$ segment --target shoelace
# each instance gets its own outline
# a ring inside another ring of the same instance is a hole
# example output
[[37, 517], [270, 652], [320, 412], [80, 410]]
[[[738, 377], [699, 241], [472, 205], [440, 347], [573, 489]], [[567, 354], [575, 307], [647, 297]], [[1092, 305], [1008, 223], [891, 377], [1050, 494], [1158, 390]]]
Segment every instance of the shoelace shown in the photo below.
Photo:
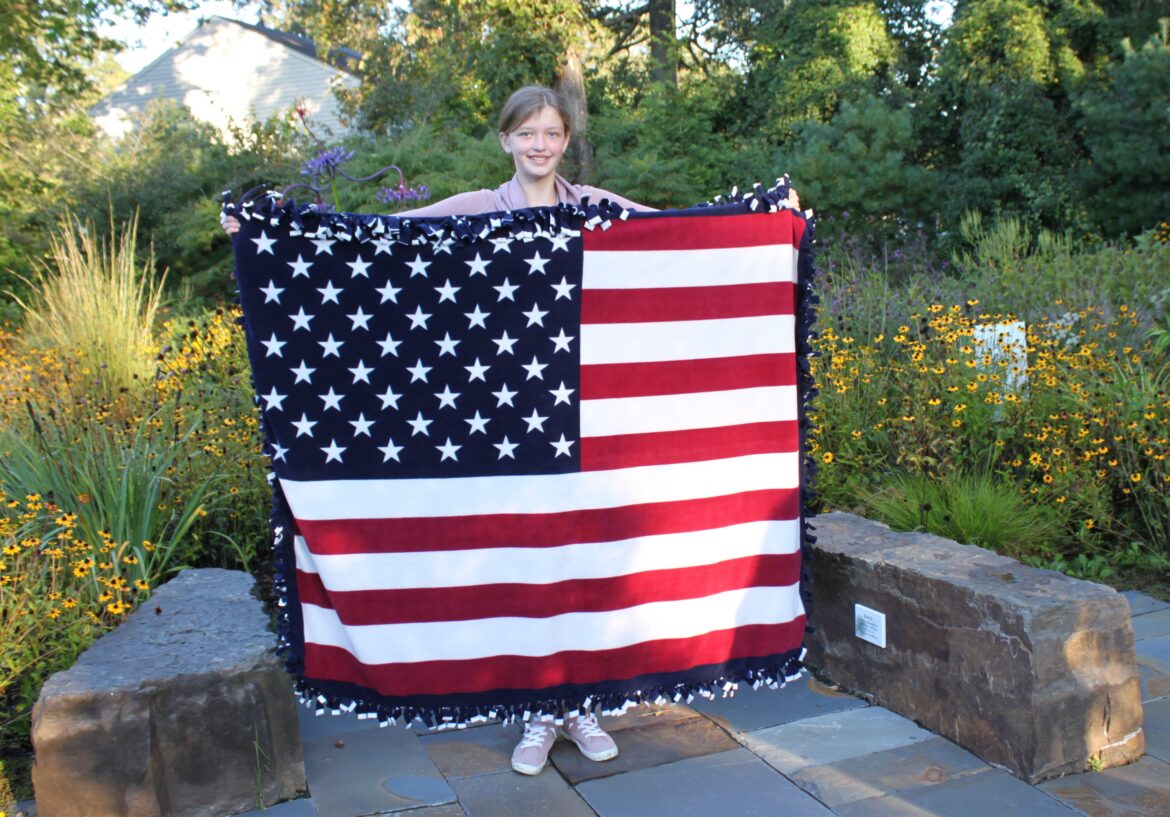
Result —
[[576, 729], [585, 737], [596, 737], [607, 735], [599, 726], [595, 716], [591, 714], [590, 715], [577, 717]]
[[524, 734], [520, 743], [520, 747], [538, 747], [542, 745], [550, 728], [548, 724], [541, 722], [530, 722], [525, 725]]

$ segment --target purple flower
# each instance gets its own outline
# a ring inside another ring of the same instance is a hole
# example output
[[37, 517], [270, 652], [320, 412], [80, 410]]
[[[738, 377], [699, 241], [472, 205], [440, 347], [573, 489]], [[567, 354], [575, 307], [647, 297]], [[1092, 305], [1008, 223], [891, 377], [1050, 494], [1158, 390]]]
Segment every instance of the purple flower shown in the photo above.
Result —
[[401, 182], [396, 186], [387, 186], [380, 189], [377, 194], [377, 199], [384, 204], [394, 205], [410, 201], [421, 201], [429, 199], [430, 194], [428, 185], [419, 185], [415, 187], [406, 186], [405, 182]]
[[335, 147], [318, 151], [317, 155], [305, 163], [301, 170], [302, 175], [313, 177], [333, 172], [339, 166], [349, 161], [354, 157], [354, 153], [341, 147]]

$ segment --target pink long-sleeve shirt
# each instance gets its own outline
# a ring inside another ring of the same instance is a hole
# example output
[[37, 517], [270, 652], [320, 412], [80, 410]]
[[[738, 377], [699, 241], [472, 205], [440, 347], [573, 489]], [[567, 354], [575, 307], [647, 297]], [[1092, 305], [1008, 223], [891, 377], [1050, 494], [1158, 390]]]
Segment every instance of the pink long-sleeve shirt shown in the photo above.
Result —
[[[494, 190], [484, 189], [457, 194], [430, 205], [394, 214], [398, 216], [434, 217], [475, 214], [527, 208], [529, 204], [523, 189], [518, 180], [514, 177]], [[600, 188], [571, 184], [558, 174], [555, 178], [555, 186], [558, 203], [579, 204], [584, 196], [588, 196], [595, 203], [606, 197], [626, 208], [647, 211], [654, 209], [635, 202]]]

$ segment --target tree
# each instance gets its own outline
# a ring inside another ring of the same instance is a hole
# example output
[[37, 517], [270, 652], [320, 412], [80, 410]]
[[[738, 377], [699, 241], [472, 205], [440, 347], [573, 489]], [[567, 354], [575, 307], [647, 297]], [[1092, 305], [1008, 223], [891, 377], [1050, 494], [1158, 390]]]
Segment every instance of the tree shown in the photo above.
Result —
[[1159, 33], [1138, 50], [1128, 46], [1123, 60], [1111, 66], [1103, 83], [1084, 92], [1075, 102], [1082, 118], [1084, 137], [1092, 161], [1084, 172], [1084, 187], [1094, 205], [1092, 212], [1095, 221], [1110, 235], [1120, 232], [1135, 233], [1155, 226], [1170, 215], [1170, 20], [1163, 18]]

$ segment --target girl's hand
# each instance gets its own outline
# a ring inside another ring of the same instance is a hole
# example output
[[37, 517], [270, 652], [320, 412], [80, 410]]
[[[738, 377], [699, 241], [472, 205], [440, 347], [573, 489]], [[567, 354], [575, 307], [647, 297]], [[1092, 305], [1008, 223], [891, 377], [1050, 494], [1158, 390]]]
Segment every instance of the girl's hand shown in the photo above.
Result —
[[795, 188], [791, 188], [785, 203], [791, 208], [799, 210], [800, 208], [800, 203], [799, 196]]
[[240, 223], [235, 216], [230, 215], [225, 217], [221, 223], [224, 230], [228, 235], [232, 235], [238, 232], [240, 228]]

